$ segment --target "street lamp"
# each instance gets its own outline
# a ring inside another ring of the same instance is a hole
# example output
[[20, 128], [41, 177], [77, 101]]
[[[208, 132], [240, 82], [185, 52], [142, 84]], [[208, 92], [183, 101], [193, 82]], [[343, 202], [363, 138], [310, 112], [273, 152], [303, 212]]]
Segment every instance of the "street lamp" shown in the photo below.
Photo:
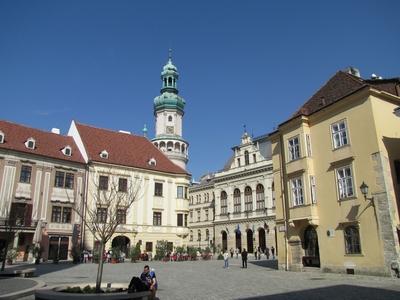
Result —
[[369, 186], [363, 181], [360, 187], [360, 189], [364, 197], [364, 199], [370, 201], [371, 205], [374, 206], [374, 197], [367, 197], [369, 188]]

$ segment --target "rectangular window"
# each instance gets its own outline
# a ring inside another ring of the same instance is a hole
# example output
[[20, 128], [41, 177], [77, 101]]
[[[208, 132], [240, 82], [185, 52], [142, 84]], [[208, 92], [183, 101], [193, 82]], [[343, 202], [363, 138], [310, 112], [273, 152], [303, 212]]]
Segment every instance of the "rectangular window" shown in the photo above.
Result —
[[200, 222], [201, 220], [201, 212], [199, 209], [197, 212], [197, 222]]
[[300, 158], [300, 151], [299, 138], [298, 136], [289, 140], [288, 142], [289, 160], [291, 161]]
[[184, 226], [187, 227], [188, 225], [188, 216], [186, 213], [184, 216]]
[[148, 252], [152, 252], [153, 250], [153, 243], [151, 242], [146, 242], [146, 251]]
[[348, 135], [345, 120], [338, 122], [331, 125], [332, 138], [333, 142], [334, 149], [341, 147], [348, 144]]
[[227, 213], [227, 199], [221, 199], [221, 213], [222, 215], [226, 215]]
[[100, 223], [106, 223], [107, 221], [107, 208], [97, 208], [97, 222]]
[[310, 176], [310, 186], [311, 198], [311, 202], [312, 204], [316, 204], [317, 203], [316, 194], [316, 189], [315, 176]]
[[240, 158], [237, 158], [237, 163], [239, 168], [241, 165]]
[[31, 179], [32, 166], [23, 165], [21, 168], [20, 178], [20, 182], [23, 183], [30, 183]]
[[185, 193], [184, 198], [187, 199], [188, 199], [188, 187], [185, 187]]
[[177, 186], [177, 198], [182, 199], [184, 198], [184, 187], [182, 186]]
[[65, 180], [65, 188], [72, 189], [73, 189], [74, 185], [74, 174], [70, 173], [66, 173]]
[[178, 226], [182, 227], [183, 225], [183, 214], [177, 214], [177, 226]]
[[193, 222], [193, 211], [190, 211], [190, 221]]
[[205, 211], [205, 220], [208, 221], [209, 219], [209, 212], [207, 208]]
[[71, 217], [72, 209], [69, 207], [63, 207], [62, 214], [62, 223], [71, 223]]
[[107, 176], [100, 175], [99, 178], [99, 190], [108, 190], [108, 183], [109, 177]]
[[58, 187], [63, 188], [64, 186], [65, 173], [60, 171], [56, 171], [55, 178], [55, 187]]
[[253, 154], [253, 163], [256, 163], [257, 162], [256, 155], [257, 154]]
[[336, 168], [337, 181], [338, 187], [339, 199], [343, 199], [354, 196], [354, 191], [352, 173], [351, 168], [352, 167], [348, 166], [347, 166], [337, 169]]
[[126, 224], [126, 209], [117, 209], [117, 223], [120, 224]]
[[161, 212], [153, 212], [153, 225], [156, 226], [161, 226], [162, 222], [162, 218], [161, 220], [162, 217]]
[[299, 177], [300, 178], [295, 178], [290, 181], [291, 185], [291, 189], [292, 195], [293, 206], [297, 206], [302, 205], [304, 204], [303, 191], [302, 179]]
[[61, 214], [62, 210], [61, 206], [53, 206], [52, 209], [52, 213], [51, 222], [56, 223], [61, 223]]
[[163, 195], [163, 184], [158, 182], [155, 182], [155, 190], [154, 194], [155, 196], [159, 196], [162, 197]]
[[310, 136], [311, 135], [307, 134], [304, 136], [306, 137], [306, 141], [307, 155], [309, 157], [313, 156], [312, 155], [311, 143]]
[[118, 185], [118, 190], [119, 192], [123, 192], [126, 193], [127, 191], [127, 179], [125, 178], [119, 178]]

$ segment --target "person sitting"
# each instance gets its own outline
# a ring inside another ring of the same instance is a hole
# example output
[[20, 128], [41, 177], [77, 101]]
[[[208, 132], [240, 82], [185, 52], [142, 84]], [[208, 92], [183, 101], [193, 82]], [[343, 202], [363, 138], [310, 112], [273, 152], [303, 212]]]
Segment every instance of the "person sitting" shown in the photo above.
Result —
[[157, 287], [158, 289], [158, 284], [154, 270], [149, 271], [151, 270], [150, 269], [148, 265], [146, 265], [145, 264], [144, 269], [140, 277], [140, 278], [145, 285], [147, 286], [151, 293], [151, 298], [149, 299], [155, 299], [156, 295]]

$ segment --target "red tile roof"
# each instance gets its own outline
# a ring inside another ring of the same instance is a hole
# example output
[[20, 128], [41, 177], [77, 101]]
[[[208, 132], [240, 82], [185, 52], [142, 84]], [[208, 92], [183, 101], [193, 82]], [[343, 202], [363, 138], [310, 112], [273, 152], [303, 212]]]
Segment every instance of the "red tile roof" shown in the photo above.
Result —
[[[146, 138], [141, 136], [93, 127], [75, 122], [76, 127], [80, 135], [90, 161], [100, 162], [151, 170], [162, 172], [177, 174], [188, 174], [188, 172], [175, 164], [168, 158]], [[108, 159], [101, 158], [100, 153], [105, 149], [108, 153]], [[155, 166], [149, 165], [149, 161], [152, 157], [157, 161]]]
[[306, 102], [301, 107], [292, 117], [291, 119], [301, 115], [310, 115], [319, 110], [365, 87], [371, 87], [378, 90], [384, 91], [400, 97], [400, 78], [386, 79], [378, 79], [366, 80], [350, 74], [343, 71], [339, 71]]
[[[85, 163], [81, 154], [72, 137], [61, 135], [32, 128], [6, 121], [0, 120], [0, 131], [4, 133], [5, 138], [4, 143], [0, 143], [0, 149], [14, 150], [15, 151], [57, 159], [80, 163]], [[25, 146], [25, 142], [32, 137], [35, 141], [35, 149], [30, 149]], [[72, 156], [65, 156], [61, 150], [66, 146], [70, 146], [72, 151]]]

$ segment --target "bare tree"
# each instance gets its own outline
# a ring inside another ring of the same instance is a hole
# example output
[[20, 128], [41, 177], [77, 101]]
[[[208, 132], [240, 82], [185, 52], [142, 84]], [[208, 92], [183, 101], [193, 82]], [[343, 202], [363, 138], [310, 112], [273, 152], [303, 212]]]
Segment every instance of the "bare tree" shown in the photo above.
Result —
[[99, 259], [96, 283], [96, 292], [100, 292], [103, 269], [103, 255], [106, 244], [117, 230], [119, 225], [125, 222], [118, 213], [119, 209], [127, 215], [129, 210], [134, 202], [138, 197], [141, 181], [139, 177], [127, 176], [116, 178], [112, 176], [102, 176], [96, 172], [91, 174], [93, 174], [88, 187], [88, 197], [81, 208], [79, 203], [74, 202], [73, 210], [83, 219], [85, 227], [91, 232], [95, 240], [99, 242]]

